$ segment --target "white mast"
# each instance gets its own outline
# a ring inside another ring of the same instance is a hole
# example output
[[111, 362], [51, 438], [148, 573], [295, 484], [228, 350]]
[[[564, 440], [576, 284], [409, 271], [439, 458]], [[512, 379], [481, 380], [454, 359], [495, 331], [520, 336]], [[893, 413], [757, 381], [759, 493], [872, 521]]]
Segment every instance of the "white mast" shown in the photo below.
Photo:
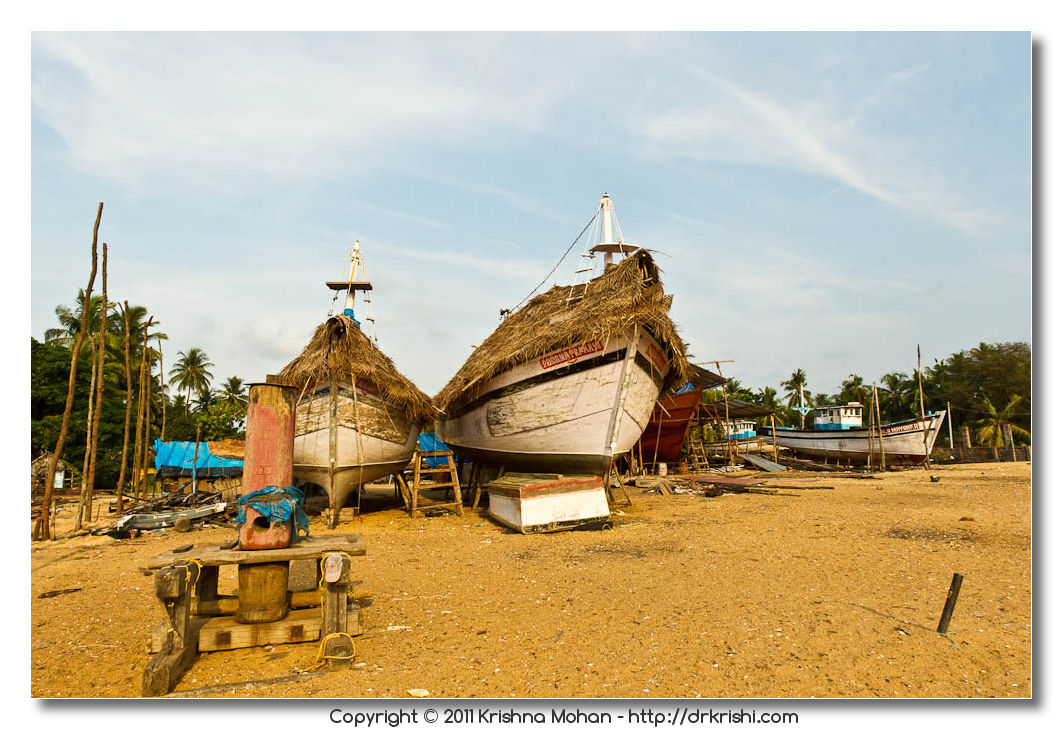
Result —
[[[609, 245], [613, 243], [612, 232], [612, 218], [614, 214], [614, 208], [609, 194], [605, 192], [599, 204], [599, 213], [601, 217], [601, 226], [602, 234], [600, 243], [604, 245]], [[613, 263], [611, 249], [605, 249], [604, 260], [606, 268]]]
[[364, 259], [361, 252], [360, 241], [355, 240], [349, 256], [350, 268], [347, 280], [343, 281], [329, 281], [325, 283], [329, 289], [337, 291], [345, 291], [345, 300], [343, 314], [351, 318], [360, 326], [354, 312], [356, 291], [364, 291], [363, 300], [366, 306], [365, 319], [373, 325], [373, 339], [376, 340], [375, 323], [371, 308], [371, 301], [369, 294], [373, 287], [367, 279], [365, 272]]

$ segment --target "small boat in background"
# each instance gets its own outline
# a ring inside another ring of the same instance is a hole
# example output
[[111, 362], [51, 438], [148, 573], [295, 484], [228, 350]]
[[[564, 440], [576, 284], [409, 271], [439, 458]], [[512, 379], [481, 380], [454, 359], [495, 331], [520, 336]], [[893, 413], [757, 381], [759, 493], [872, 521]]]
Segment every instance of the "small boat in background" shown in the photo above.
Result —
[[[365, 278], [360, 246], [356, 241], [350, 257], [351, 271], [346, 281], [325, 282], [329, 289], [346, 293], [344, 310], [318, 326], [306, 348], [280, 372], [280, 376], [297, 389], [293, 476], [321, 487], [329, 495], [330, 527], [337, 525], [339, 511], [354, 494], [360, 507], [360, 485], [404, 469], [413, 456], [421, 424], [429, 420], [433, 412], [429, 397], [402, 375], [363, 330], [354, 312], [356, 291], [369, 292], [373, 286]], [[363, 294], [366, 311], [365, 320], [374, 326], [367, 294]]]
[[604, 524], [611, 516], [602, 481], [598, 476], [570, 477], [554, 474], [508, 474], [491, 482], [489, 486], [489, 514], [504, 525], [522, 533], [558, 531], [593, 524]]
[[886, 464], [903, 465], [917, 465], [924, 462], [927, 454], [931, 453], [944, 420], [945, 411], [930, 413], [924, 417], [885, 424], [870, 429], [863, 427], [863, 405], [857, 402], [815, 408], [812, 430], [769, 426], [758, 429], [760, 434], [766, 436], [766, 440], [799, 453], [816, 457], [843, 460], [849, 463], [867, 462], [869, 456], [876, 463], [883, 453]]

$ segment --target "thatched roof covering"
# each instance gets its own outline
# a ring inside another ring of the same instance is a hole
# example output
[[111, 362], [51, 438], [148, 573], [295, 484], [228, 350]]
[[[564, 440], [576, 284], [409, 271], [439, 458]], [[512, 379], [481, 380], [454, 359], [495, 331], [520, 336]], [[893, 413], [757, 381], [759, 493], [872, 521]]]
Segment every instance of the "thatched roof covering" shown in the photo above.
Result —
[[[482, 342], [450, 381], [434, 398], [435, 406], [444, 411], [464, 393], [507, 369], [549, 352], [578, 342], [597, 339], [606, 340], [611, 336], [626, 332], [635, 324], [649, 328], [666, 351], [672, 365], [664, 388], [685, 382], [691, 373], [683, 342], [668, 314], [672, 297], [664, 293], [657, 266], [648, 251], [640, 249], [589, 283], [582, 298], [567, 302], [572, 287], [556, 286], [532, 299], [526, 306], [508, 316], [487, 339]], [[583, 288], [580, 283], [575, 288], [579, 294]]]
[[353, 377], [373, 383], [378, 390], [381, 398], [400, 407], [415, 422], [431, 419], [434, 413], [430, 398], [397, 370], [392, 360], [381, 352], [350, 317], [341, 314], [330, 318], [316, 328], [310, 341], [301, 353], [281, 370], [279, 375], [303, 392], [317, 385], [332, 382], [351, 382]]

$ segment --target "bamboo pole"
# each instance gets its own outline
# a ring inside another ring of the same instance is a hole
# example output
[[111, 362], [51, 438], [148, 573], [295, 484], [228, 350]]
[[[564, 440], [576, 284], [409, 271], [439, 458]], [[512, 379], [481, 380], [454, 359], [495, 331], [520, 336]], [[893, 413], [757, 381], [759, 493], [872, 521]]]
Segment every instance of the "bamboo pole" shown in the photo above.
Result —
[[52, 527], [52, 501], [55, 472], [66, 440], [76, 386], [76, 376], [79, 352], [84, 340], [87, 313], [97, 269], [97, 249], [98, 231], [102, 215], [103, 203], [99, 202], [93, 230], [92, 249], [92, 262], [89, 281], [84, 293], [81, 319], [72, 352], [67, 395], [58, 439], [47, 469], [41, 508], [39, 536], [41, 540], [49, 540], [55, 537]]
[[92, 522], [92, 504], [95, 479], [104, 379], [105, 344], [108, 314], [107, 285], [107, 262], [108, 246], [103, 242], [102, 249], [101, 323], [98, 336], [97, 359], [97, 376], [91, 441], [87, 444], [90, 455], [88, 464], [87, 487], [83, 489], [81, 497], [81, 508], [78, 513], [76, 528], [81, 529], [83, 519]]
[[917, 361], [917, 369], [919, 392], [920, 415], [922, 419], [923, 433], [923, 442], [925, 457], [923, 464], [926, 470], [930, 470], [928, 446], [928, 426], [925, 420], [924, 395], [923, 396], [922, 375], [920, 349], [920, 345], [916, 345]]
[[119, 477], [116, 489], [117, 502], [115, 514], [119, 517], [123, 515], [123, 504], [122, 499], [126, 472], [128, 449], [130, 418], [132, 402], [132, 385], [130, 356], [129, 305], [128, 300], [124, 301], [123, 318], [124, 340], [123, 346], [124, 352], [124, 361], [126, 385], [126, 402], [123, 432], [123, 442]]

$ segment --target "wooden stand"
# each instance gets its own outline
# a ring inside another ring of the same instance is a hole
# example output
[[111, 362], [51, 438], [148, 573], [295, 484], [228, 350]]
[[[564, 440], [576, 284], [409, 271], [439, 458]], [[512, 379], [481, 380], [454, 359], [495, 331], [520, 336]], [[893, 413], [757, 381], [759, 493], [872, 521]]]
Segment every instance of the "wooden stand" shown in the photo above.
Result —
[[[431, 508], [453, 508], [458, 515], [463, 515], [463, 510], [461, 489], [452, 452], [448, 450], [421, 451], [419, 448], [414, 452], [412, 481], [408, 481], [403, 474], [397, 474], [396, 478], [404, 491], [403, 497], [412, 518], [416, 518], [417, 512]], [[423, 490], [443, 487], [452, 487], [454, 500], [449, 502], [434, 502], [419, 503], [419, 492]], [[441, 482], [430, 480], [422, 480], [423, 474], [448, 473], [451, 480]], [[426, 467], [426, 458], [445, 457], [448, 464], [438, 467]]]
[[[359, 534], [306, 540], [288, 548], [248, 551], [224, 549], [221, 545], [204, 546], [181, 552], [168, 552], [151, 559], [147, 567], [154, 570], [156, 594], [165, 607], [168, 619], [151, 632], [148, 651], [154, 654], [144, 670], [142, 688], [143, 696], [158, 696], [170, 692], [201, 652], [294, 642], [321, 641], [321, 660], [331, 669], [348, 666], [354, 656], [353, 636], [363, 633], [358, 593], [350, 589], [350, 556], [364, 556], [366, 550]], [[219, 568], [224, 565], [255, 566], [307, 559], [318, 559], [318, 590], [288, 593], [284, 584], [286, 617], [272, 622], [246, 624], [240, 620], [240, 598], [217, 595]]]

